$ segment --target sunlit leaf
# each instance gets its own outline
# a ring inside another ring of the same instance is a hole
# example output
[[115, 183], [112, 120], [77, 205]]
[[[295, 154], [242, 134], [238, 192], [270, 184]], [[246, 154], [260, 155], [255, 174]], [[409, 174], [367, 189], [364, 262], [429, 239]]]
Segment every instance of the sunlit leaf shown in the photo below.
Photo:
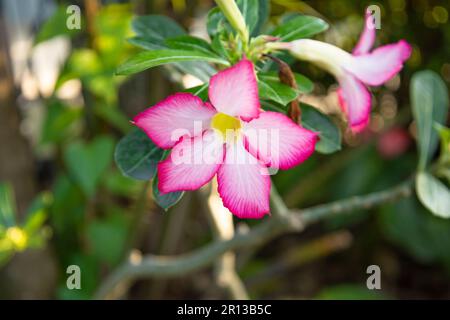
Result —
[[314, 35], [322, 32], [328, 29], [328, 24], [321, 19], [312, 16], [300, 15], [289, 19], [289, 20], [279, 25], [271, 34], [278, 37], [283, 41], [292, 41], [298, 39], [304, 38], [308, 38]]
[[157, 66], [170, 63], [189, 61], [204, 61], [226, 65], [230, 65], [227, 61], [217, 56], [200, 52], [181, 50], [166, 49], [162, 50], [147, 51], [139, 53], [118, 67], [116, 71], [117, 75], [127, 75], [135, 73]]
[[416, 189], [418, 197], [421, 202], [428, 210], [434, 214], [443, 218], [450, 218], [450, 191], [441, 181], [434, 177], [430, 174], [425, 172], [419, 172], [416, 178]]
[[444, 124], [446, 120], [449, 105], [447, 88], [444, 83], [438, 75], [432, 71], [427, 70], [418, 72], [412, 77], [410, 91], [413, 115], [417, 124], [419, 159], [419, 169], [423, 170], [434, 154], [438, 146], [438, 135], [433, 126], [435, 122], [439, 124]]

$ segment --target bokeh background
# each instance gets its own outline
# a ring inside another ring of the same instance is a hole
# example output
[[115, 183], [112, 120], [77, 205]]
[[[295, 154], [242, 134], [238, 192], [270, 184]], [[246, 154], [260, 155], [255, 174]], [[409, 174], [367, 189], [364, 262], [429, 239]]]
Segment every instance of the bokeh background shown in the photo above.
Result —
[[[208, 222], [195, 194], [186, 194], [180, 202], [166, 212], [154, 203], [147, 183], [123, 177], [113, 162], [114, 145], [131, 127], [129, 121], [135, 114], [175, 91], [198, 84], [198, 80], [166, 68], [156, 68], [126, 78], [113, 76], [115, 68], [128, 57], [139, 50], [125, 41], [131, 35], [130, 22], [133, 15], [160, 14], [172, 17], [193, 34], [206, 37], [205, 21], [207, 13], [214, 4], [212, 0], [57, 1], [51, 0], [0, 0], [0, 209], [9, 213], [10, 224], [17, 227], [13, 233], [0, 232], [0, 298], [90, 299], [101, 281], [130, 253], [181, 254], [211, 242], [212, 236]], [[337, 299], [361, 299], [450, 298], [450, 221], [433, 216], [413, 197], [368, 211], [360, 211], [316, 225], [300, 235], [287, 234], [256, 250], [243, 250], [238, 253], [238, 270], [252, 298]], [[277, 22], [284, 14], [302, 13], [320, 17], [330, 23], [330, 29], [317, 37], [350, 51], [357, 40], [363, 24], [364, 7], [375, 4], [381, 8], [382, 20], [376, 43], [385, 44], [403, 38], [413, 45], [413, 53], [403, 72], [384, 86], [374, 90], [376, 105], [369, 130], [357, 137], [345, 136], [343, 150], [330, 156], [316, 154], [303, 165], [275, 176], [275, 183], [289, 206], [299, 208], [378, 190], [394, 185], [411, 175], [416, 166], [415, 125], [412, 119], [409, 95], [409, 79], [416, 70], [430, 69], [436, 71], [448, 85], [450, 81], [450, 2], [443, 0], [388, 0], [384, 1], [318, 0], [314, 1], [272, 0], [271, 23]], [[228, 297], [214, 282], [211, 267], [190, 275], [169, 280], [153, 279], [138, 281], [125, 296], [130, 299], [181, 298], [204, 299]], [[297, 63], [294, 69], [314, 80], [314, 92], [303, 99], [322, 108], [333, 108], [335, 84], [331, 76], [307, 64]], [[366, 287], [366, 267], [373, 264], [380, 265], [382, 272], [382, 291], [369, 291]], [[66, 8], [71, 4], [79, 5], [82, 13], [82, 30], [69, 31], [66, 27]], [[68, 290], [66, 268], [73, 264], [80, 265], [82, 272], [82, 290]], [[251, 226], [259, 221], [235, 221], [240, 227]], [[13, 238], [13, 247], [4, 244]]]

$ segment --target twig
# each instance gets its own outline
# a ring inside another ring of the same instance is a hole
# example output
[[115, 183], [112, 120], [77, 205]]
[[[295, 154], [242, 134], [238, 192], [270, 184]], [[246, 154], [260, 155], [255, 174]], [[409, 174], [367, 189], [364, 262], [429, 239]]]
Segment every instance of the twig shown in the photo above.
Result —
[[157, 276], [158, 277], [175, 277], [190, 273], [209, 265], [225, 252], [243, 247], [249, 247], [264, 243], [283, 233], [301, 231], [303, 227], [320, 221], [331, 216], [341, 215], [359, 209], [369, 209], [381, 204], [410, 196], [412, 192], [412, 181], [410, 179], [396, 187], [362, 196], [358, 196], [347, 199], [292, 212], [288, 216], [277, 215], [267, 218], [256, 227], [244, 234], [236, 234], [233, 238], [223, 241], [217, 241], [190, 253], [177, 256], [158, 256], [148, 255], [144, 257], [140, 263], [134, 264], [127, 262], [117, 268], [101, 285], [95, 297], [99, 299], [106, 298], [115, 298], [114, 291], [116, 287], [125, 285], [138, 278]]
[[[232, 214], [224, 207], [220, 198], [217, 192], [217, 182], [214, 178], [213, 185], [206, 199], [207, 206], [206, 211], [215, 234], [216, 241], [225, 241], [233, 238], [235, 234]], [[215, 274], [218, 285], [228, 291], [228, 292], [233, 299], [244, 300], [248, 300], [249, 296], [244, 285], [236, 271], [236, 255], [232, 250], [226, 252], [217, 259]]]

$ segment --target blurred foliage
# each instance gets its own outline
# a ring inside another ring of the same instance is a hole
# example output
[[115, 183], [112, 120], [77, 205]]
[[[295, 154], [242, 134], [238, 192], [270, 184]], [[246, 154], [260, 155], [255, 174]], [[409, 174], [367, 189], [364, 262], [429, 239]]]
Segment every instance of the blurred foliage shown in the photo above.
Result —
[[27, 249], [38, 248], [45, 246], [47, 240], [50, 235], [50, 229], [44, 225], [47, 218], [47, 209], [51, 202], [51, 196], [45, 193], [37, 197], [30, 206], [22, 223], [18, 222], [14, 196], [11, 186], [8, 184], [0, 183], [0, 267], [7, 263], [15, 253], [21, 252]]
[[[136, 226], [142, 205], [149, 213], [151, 205], [136, 203], [148, 194], [144, 181], [154, 177], [156, 162], [166, 156], [138, 130], [133, 130], [126, 112], [128, 103], [160, 88], [155, 73], [145, 72], [152, 77], [150, 85], [138, 87], [136, 80], [126, 76], [114, 76], [118, 67], [139, 52], [146, 54], [151, 50], [200, 52], [197, 57], [234, 63], [237, 59], [236, 36], [218, 10], [192, 13], [193, 8], [212, 8], [212, 1], [174, 1], [143, 1], [145, 10], [139, 9], [141, 16], [132, 18], [137, 10], [132, 4], [108, 4], [102, 6], [91, 21], [83, 14], [81, 31], [69, 31], [65, 26], [66, 2], [62, 2], [53, 15], [41, 27], [35, 38], [36, 46], [60, 35], [71, 40], [71, 51], [59, 75], [53, 95], [43, 100], [45, 107], [36, 153], [43, 150], [50, 152], [52, 166], [51, 185], [30, 207], [23, 221], [18, 221], [11, 187], [0, 184], [0, 266], [5, 265], [17, 252], [50, 244], [55, 249], [60, 267], [59, 285], [55, 297], [62, 299], [90, 299], [104, 274], [123, 260], [130, 247], [130, 240], [139, 231]], [[340, 133], [338, 122], [309, 106], [303, 106], [305, 126], [321, 130], [320, 152], [301, 166], [278, 174], [273, 180], [290, 206], [303, 207], [387, 188], [411, 176], [420, 162], [423, 170], [441, 184], [450, 183], [450, 135], [445, 116], [449, 113], [442, 108], [439, 117], [440, 126], [428, 120], [426, 130], [435, 141], [426, 145], [425, 162], [421, 146], [420, 157], [411, 146], [392, 157], [384, 151], [380, 137], [396, 126], [410, 141], [417, 136], [420, 146], [423, 133], [421, 122], [413, 124], [412, 106], [416, 105], [414, 114], [423, 109], [423, 85], [441, 90], [433, 98], [444, 100], [450, 78], [450, 31], [448, 19], [448, 2], [444, 0], [388, 0], [384, 1], [318, 0], [313, 1], [273, 0], [259, 1], [258, 10], [249, 10], [245, 15], [253, 36], [262, 33], [276, 35], [289, 39], [312, 36], [350, 50], [356, 42], [363, 22], [362, 14], [366, 5], [377, 4], [382, 10], [382, 31], [377, 33], [377, 43], [384, 44], [403, 38], [413, 44], [414, 51], [397, 86], [388, 86], [373, 90], [378, 101], [372, 115], [384, 125], [356, 139]], [[450, 221], [432, 215], [417, 199], [407, 199], [375, 209], [357, 212], [325, 222], [319, 230], [350, 229], [369, 238], [376, 233], [380, 243], [386, 242], [421, 264], [444, 266], [450, 275]], [[264, 108], [285, 112], [288, 103], [302, 94], [325, 95], [334, 80], [318, 69], [287, 58], [296, 72], [298, 92], [280, 83], [275, 74], [276, 66], [268, 61], [258, 64], [260, 77], [259, 85]], [[346, 281], [340, 284], [321, 283], [311, 296], [323, 299], [375, 299], [392, 297], [374, 293]], [[190, 74], [205, 82], [216, 70], [204, 61], [179, 61], [160, 70], [165, 80], [180, 80], [183, 74]], [[201, 221], [193, 220], [185, 225], [183, 248], [201, 244], [210, 240]], [[67, 290], [65, 266], [77, 264], [83, 271], [80, 290]], [[178, 202], [183, 194], [177, 193], [161, 196], [154, 178], [151, 193], [156, 203], [166, 210]], [[190, 35], [184, 28], [191, 25], [203, 13], [211, 43]], [[416, 98], [408, 96], [409, 83], [413, 72], [426, 69], [433, 70], [432, 80], [426, 80], [415, 90]], [[72, 79], [81, 83], [81, 98], [65, 99], [58, 94]], [[251, 276], [272, 262], [263, 254], [254, 259], [244, 271]], [[165, 225], [148, 225], [153, 241], [151, 248], [158, 248], [160, 238], [164, 238]], [[394, 116], [386, 116], [383, 99], [394, 95]], [[207, 100], [207, 86], [201, 85], [187, 90]], [[365, 260], [350, 259], [345, 263], [365, 263], [376, 258], [371, 256]], [[306, 22], [311, 23], [311, 29], [298, 30], [298, 25]], [[118, 97], [124, 87], [126, 92], [124, 102]], [[88, 22], [94, 26], [93, 32], [84, 27]], [[363, 249], [370, 252], [376, 245], [369, 245]], [[440, 138], [439, 157], [435, 151], [439, 143]], [[318, 235], [313, 231], [306, 237]], [[148, 249], [148, 240], [142, 249]], [[367, 246], [367, 241], [357, 245]], [[416, 120], [423, 116], [415, 114]], [[118, 166], [113, 165], [114, 157]]]

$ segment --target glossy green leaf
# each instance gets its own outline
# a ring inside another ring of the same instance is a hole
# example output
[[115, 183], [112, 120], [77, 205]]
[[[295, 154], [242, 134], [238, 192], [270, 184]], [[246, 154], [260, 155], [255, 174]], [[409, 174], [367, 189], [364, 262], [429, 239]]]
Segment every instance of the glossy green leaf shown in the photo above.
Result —
[[286, 85], [281, 83], [277, 80], [265, 79], [259, 78], [258, 83], [259, 95], [261, 99], [265, 99], [274, 101], [282, 105], [285, 105], [297, 98], [298, 94], [296, 90]]
[[147, 51], [139, 53], [118, 67], [115, 74], [122, 75], [127, 75], [135, 73], [157, 66], [170, 63], [189, 61], [205, 61], [213, 63], [216, 63], [228, 66], [230, 64], [225, 60], [212, 54], [206, 54], [201, 52], [181, 50], [165, 49], [161, 50]]
[[416, 178], [416, 187], [417, 195], [422, 204], [431, 212], [436, 215], [443, 218], [450, 218], [450, 190], [441, 181], [434, 177], [430, 174], [426, 172], [419, 172]]
[[301, 104], [302, 116], [302, 125], [306, 128], [315, 132], [319, 133], [320, 140], [316, 143], [316, 151], [325, 154], [329, 154], [341, 150], [341, 134], [338, 128], [327, 116], [323, 114], [315, 108], [305, 104]]
[[299, 15], [294, 17], [283, 23], [278, 26], [271, 34], [278, 37], [283, 41], [292, 41], [298, 39], [304, 38], [308, 38], [314, 35], [322, 32], [328, 29], [328, 24], [321, 19], [316, 17], [303, 15]]
[[102, 175], [111, 163], [114, 145], [114, 141], [109, 137], [105, 136], [101, 136], [89, 143], [76, 142], [69, 145], [65, 151], [64, 156], [65, 163], [70, 174], [81, 188], [84, 192], [86, 196], [91, 197], [95, 194], [96, 188]]
[[438, 135], [433, 126], [434, 123], [444, 124], [446, 120], [447, 116], [449, 102], [447, 89], [444, 83], [441, 79], [435, 72], [427, 70], [418, 72], [412, 77], [410, 91], [413, 115], [417, 124], [419, 159], [419, 169], [423, 170], [434, 154], [438, 146]]
[[154, 177], [157, 168], [157, 164], [162, 158], [164, 151], [156, 146], [148, 136], [141, 129], [135, 129], [120, 140], [116, 147], [114, 157], [116, 163], [123, 175], [140, 180], [150, 180]]
[[171, 207], [178, 203], [184, 194], [184, 192], [172, 192], [165, 194], [161, 194], [158, 188], [158, 181], [157, 177], [155, 177], [152, 183], [152, 187], [153, 197], [156, 203], [166, 211]]

